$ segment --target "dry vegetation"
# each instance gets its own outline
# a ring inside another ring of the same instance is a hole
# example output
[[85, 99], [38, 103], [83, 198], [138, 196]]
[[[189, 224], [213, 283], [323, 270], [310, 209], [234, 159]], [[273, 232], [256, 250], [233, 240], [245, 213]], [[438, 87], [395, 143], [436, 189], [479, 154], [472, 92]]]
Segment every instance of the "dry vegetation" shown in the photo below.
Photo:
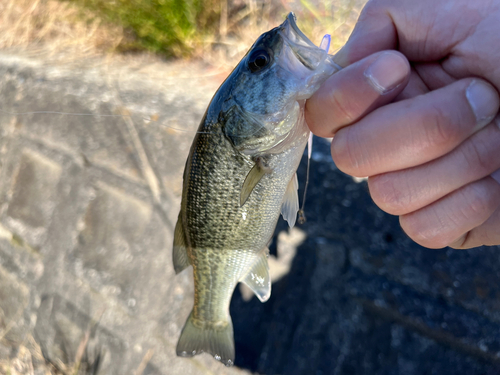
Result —
[[41, 349], [32, 337], [30, 337], [27, 343], [15, 346], [15, 355], [9, 358], [0, 359], [0, 375], [6, 375], [62, 375], [54, 366], [46, 362], [43, 356]]
[[95, 14], [84, 12], [75, 4], [51, 0], [0, 0], [0, 49], [10, 49], [15, 47], [34, 52], [42, 52], [52, 54], [64, 52], [66, 54], [76, 54], [80, 57], [86, 55], [92, 55], [114, 50], [121, 43], [125, 35], [121, 26], [105, 23]]
[[213, 65], [221, 65], [234, 66], [261, 33], [281, 23], [288, 12], [293, 11], [297, 16], [297, 24], [314, 43], [319, 44], [324, 34], [328, 33], [332, 35], [332, 41], [330, 51], [332, 53], [340, 48], [346, 41], [352, 29], [361, 9], [360, 4], [365, 2], [349, 0], [320, 1], [315, 5], [307, 0], [296, 1], [292, 0], [282, 0], [279, 9], [269, 1], [260, 4], [254, 0], [248, 0], [248, 5], [226, 18], [222, 13], [219, 32], [205, 37], [200, 43], [195, 56], [199, 57]]
[[[28, 334], [21, 343], [11, 341], [8, 337], [9, 331], [13, 325], [12, 321], [6, 324], [0, 320], [0, 337], [0, 375], [94, 375], [98, 373], [103, 354], [98, 346], [90, 342], [92, 330], [96, 325], [94, 321], [87, 330], [81, 339], [74, 355], [71, 355], [62, 348], [67, 361], [64, 361], [59, 358], [52, 358], [37, 342], [32, 335]], [[2, 310], [0, 307], [0, 319]], [[7, 351], [11, 354], [5, 355]]]
[[[200, 29], [186, 34], [182, 42], [189, 54], [175, 46], [165, 56], [178, 56], [200, 59], [214, 66], [227, 68], [233, 66], [242, 56], [259, 34], [282, 22], [287, 12], [294, 11], [298, 17], [298, 24], [313, 41], [318, 43], [324, 33], [332, 33], [332, 44], [331, 51], [338, 49], [346, 40], [359, 13], [363, 0], [330, 0], [319, 2], [315, 5], [308, 0], [284, 0], [280, 2], [269, 0], [210, 0], [210, 6], [217, 10], [200, 16]], [[40, 0], [0, 0], [0, 49], [15, 49], [47, 55], [56, 55], [63, 59], [77, 59], [87, 56], [128, 52], [148, 51], [148, 44], [140, 43], [139, 31], [118, 21], [112, 22], [96, 8], [83, 7], [86, 3], [107, 2], [103, 0], [76, 0], [72, 1]]]
[[60, 360], [51, 361], [47, 359], [39, 345], [32, 336], [28, 336], [27, 341], [21, 344], [9, 343], [4, 340], [3, 345], [12, 347], [12, 354], [10, 358], [0, 358], [0, 375], [92, 375], [98, 373], [92, 371], [93, 367], [98, 371], [98, 365], [94, 367], [87, 364], [81, 356], [73, 361], [69, 364], [65, 364]]

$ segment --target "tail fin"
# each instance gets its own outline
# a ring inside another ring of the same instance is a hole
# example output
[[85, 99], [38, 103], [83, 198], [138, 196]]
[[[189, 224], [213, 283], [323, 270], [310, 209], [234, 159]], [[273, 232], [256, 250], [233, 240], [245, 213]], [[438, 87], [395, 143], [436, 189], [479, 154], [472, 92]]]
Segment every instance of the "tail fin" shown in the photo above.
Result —
[[199, 328], [194, 324], [193, 313], [191, 313], [186, 322], [178, 342], [176, 351], [178, 356], [185, 357], [190, 357], [203, 352], [206, 352], [214, 356], [215, 359], [220, 361], [227, 366], [232, 366], [234, 363], [235, 351], [234, 346], [233, 325], [230, 319], [224, 327], [205, 327]]

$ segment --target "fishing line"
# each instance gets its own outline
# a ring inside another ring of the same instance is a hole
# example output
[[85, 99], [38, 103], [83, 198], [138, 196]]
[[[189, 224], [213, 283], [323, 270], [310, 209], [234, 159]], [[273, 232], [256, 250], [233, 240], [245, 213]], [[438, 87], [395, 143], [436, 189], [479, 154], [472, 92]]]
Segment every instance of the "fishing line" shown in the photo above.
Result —
[[[118, 117], [123, 118], [128, 117], [132, 117], [132, 115], [126, 114], [103, 114], [81, 113], [60, 112], [56, 111], [41, 111], [19, 112], [13, 112], [7, 111], [0, 109], [1, 113], [18, 116], [36, 114], [50, 114], [54, 115], [58, 114], [60, 115], [75, 116], [84, 116], [107, 117]], [[165, 125], [161, 125], [169, 129], [184, 132], [190, 132], [190, 130], [177, 128], [171, 126]], [[218, 133], [206, 132], [199, 132], [198, 130], [197, 134], [208, 134], [215, 135]], [[145, 118], [145, 120], [154, 121], [154, 120]]]
[[302, 203], [302, 205], [298, 212], [298, 222], [299, 224], [303, 224], [306, 222], [306, 218], [304, 210], [307, 192], [308, 187], [309, 183], [310, 167], [310, 163], [312, 152], [313, 133], [310, 133], [307, 146], [308, 146], [308, 154], [306, 172], [306, 180], [304, 188]]
[[[308, 186], [309, 185], [310, 167], [310, 163], [312, 152], [313, 135], [314, 134], [310, 133], [308, 141], [308, 153], [306, 173], [306, 180], [303, 195], [302, 205], [298, 212], [298, 223], [303, 225], [306, 221], [306, 217], [304, 211], [305, 204]], [[331, 42], [331, 34], [325, 34], [320, 44], [319, 48], [323, 50], [328, 54]], [[329, 63], [338, 71], [344, 69], [339, 65], [333, 61], [334, 55], [329, 55], [330, 58]]]
[[[22, 116], [20, 115], [41, 114], [50, 114], [54, 115], [58, 114], [60, 115], [75, 116], [84, 116], [107, 117], [111, 117], [130, 118], [133, 116], [129, 114], [103, 114], [81, 113], [64, 112], [52, 111], [41, 111], [19, 112], [13, 112], [7, 111], [0, 109], [0, 112], [11, 115], [15, 115]], [[173, 130], [184, 132], [191, 132], [190, 130], [177, 128], [167, 125], [160, 125]], [[208, 132], [204, 132], [198, 131], [194, 134], [218, 135], [222, 135], [220, 133]], [[155, 122], [157, 121], [150, 118], [145, 118], [143, 119], [151, 122]], [[234, 137], [246, 137], [246, 135], [241, 136], [237, 135], [231, 135]]]
[[85, 113], [70, 113], [66, 112], [48, 111], [43, 111], [21, 112], [11, 112], [0, 109], [0, 112], [11, 115], [19, 115], [40, 114], [59, 114], [63, 115], [80, 116], [89, 116], [110, 117], [131, 117], [131, 115], [116, 115], [108, 114], [110, 115], [101, 114], [95, 115], [97, 114]]

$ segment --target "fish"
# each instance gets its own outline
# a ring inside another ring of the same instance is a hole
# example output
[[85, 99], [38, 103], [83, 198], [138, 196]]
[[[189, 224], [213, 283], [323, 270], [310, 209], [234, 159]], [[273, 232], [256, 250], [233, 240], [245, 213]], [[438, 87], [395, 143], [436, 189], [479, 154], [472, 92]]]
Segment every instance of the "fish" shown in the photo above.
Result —
[[296, 172], [310, 135], [304, 116], [304, 103], [338, 67], [328, 53], [329, 38], [323, 40], [321, 48], [313, 44], [297, 27], [295, 14], [290, 13], [282, 24], [261, 35], [216, 92], [207, 109], [194, 138], [184, 170], [181, 208], [174, 231], [173, 262], [176, 275], [192, 265], [194, 280], [194, 306], [181, 332], [176, 349], [177, 356], [191, 357], [205, 351], [227, 366], [233, 365], [235, 356], [233, 326], [229, 311], [230, 302], [234, 289], [239, 282], [246, 284], [262, 303], [269, 299], [271, 292], [271, 283], [267, 258], [269, 253], [268, 246], [280, 215], [293, 227], [299, 210], [298, 185]]

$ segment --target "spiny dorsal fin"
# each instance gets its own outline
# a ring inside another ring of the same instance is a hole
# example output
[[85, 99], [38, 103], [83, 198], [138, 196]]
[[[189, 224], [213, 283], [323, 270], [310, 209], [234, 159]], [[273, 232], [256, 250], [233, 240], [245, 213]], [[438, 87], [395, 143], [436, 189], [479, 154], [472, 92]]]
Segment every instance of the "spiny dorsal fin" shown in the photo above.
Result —
[[298, 210], [299, 210], [298, 189], [298, 183], [297, 174], [295, 173], [288, 185], [286, 190], [281, 208], [281, 213], [283, 217], [288, 223], [291, 229], [295, 224]]
[[271, 172], [271, 170], [265, 161], [262, 157], [257, 157], [255, 164], [246, 177], [244, 182], [242, 188], [240, 195], [240, 206], [244, 205], [251, 193], [257, 184], [262, 178], [266, 174]]
[[269, 274], [269, 267], [268, 263], [267, 258], [269, 251], [266, 247], [261, 253], [249, 272], [241, 281], [251, 289], [261, 302], [265, 302], [269, 299], [271, 292], [271, 282]]
[[176, 225], [174, 233], [173, 252], [173, 261], [175, 273], [178, 274], [190, 265], [188, 256], [187, 255], [187, 248], [184, 229], [183, 228], [181, 217], [181, 213], [180, 212]]

